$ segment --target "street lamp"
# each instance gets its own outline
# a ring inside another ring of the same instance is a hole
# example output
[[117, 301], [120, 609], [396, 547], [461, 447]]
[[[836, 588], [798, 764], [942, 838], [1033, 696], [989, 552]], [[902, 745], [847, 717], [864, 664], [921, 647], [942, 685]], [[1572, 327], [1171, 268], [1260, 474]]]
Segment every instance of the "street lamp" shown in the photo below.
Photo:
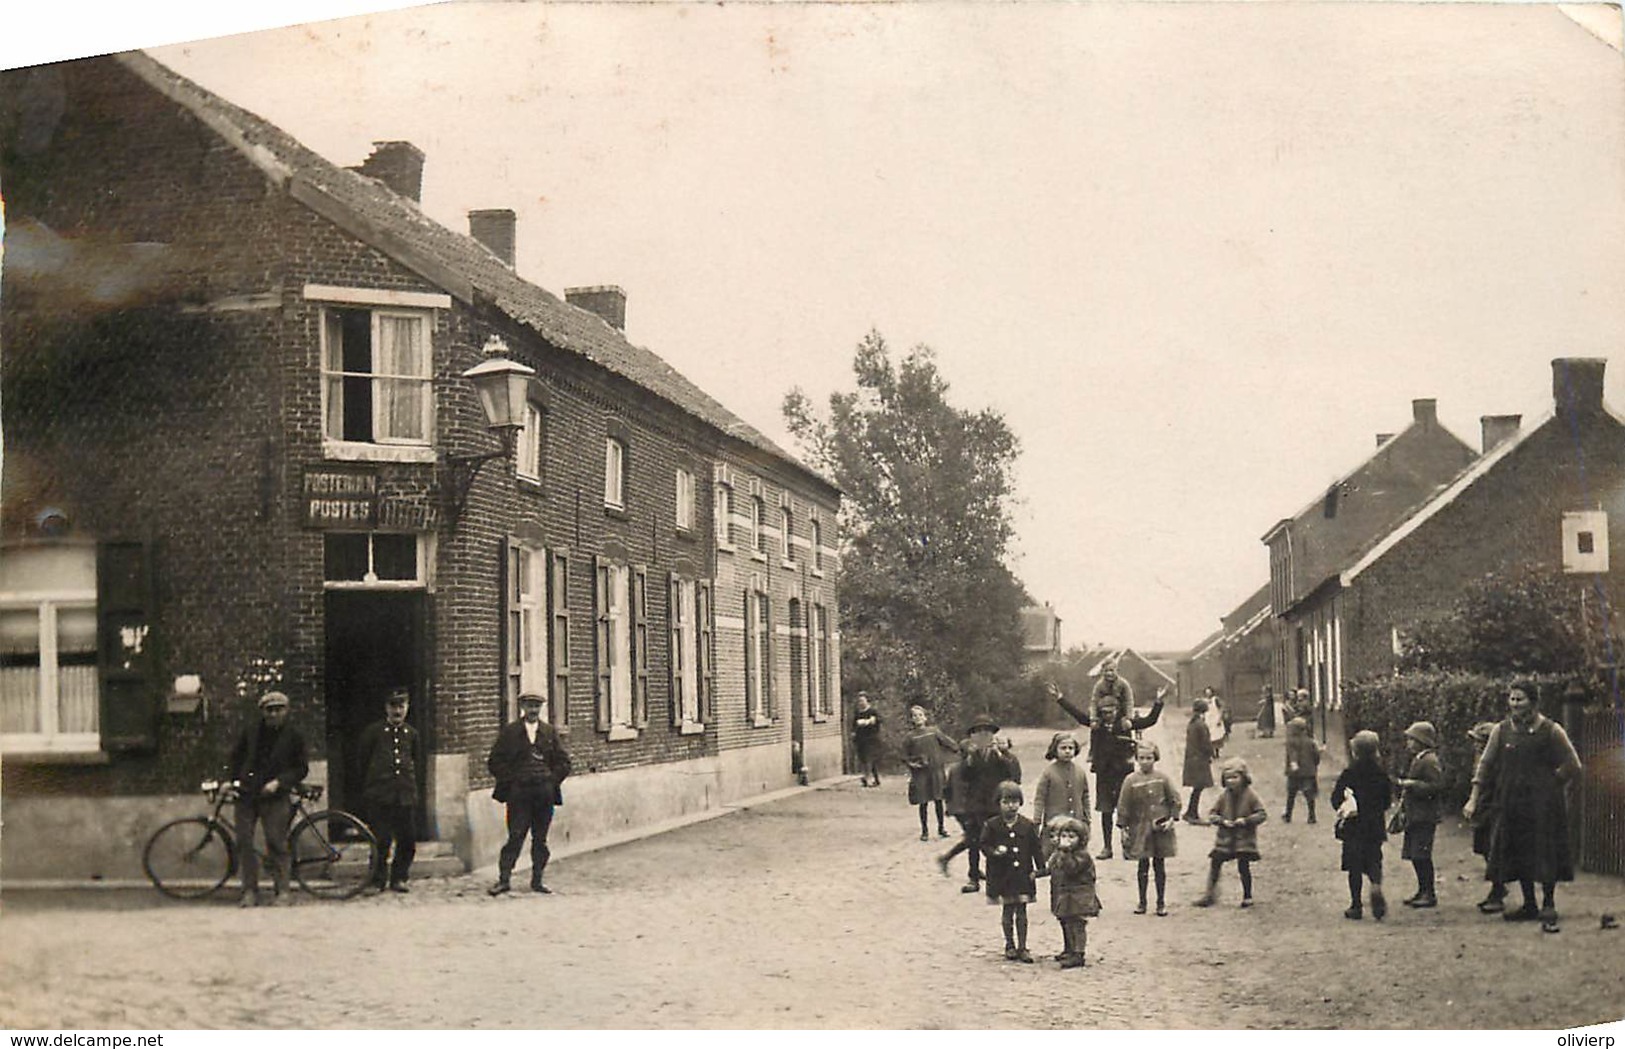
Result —
[[488, 428], [501, 440], [501, 448], [487, 452], [469, 455], [447, 456], [445, 485], [448, 526], [454, 528], [464, 509], [474, 479], [482, 466], [490, 460], [509, 457], [513, 452], [517, 434], [524, 427], [528, 387], [535, 373], [533, 369], [507, 358], [508, 348], [500, 337], [492, 335], [483, 347], [487, 360], [462, 373], [462, 377], [473, 383], [486, 416]]

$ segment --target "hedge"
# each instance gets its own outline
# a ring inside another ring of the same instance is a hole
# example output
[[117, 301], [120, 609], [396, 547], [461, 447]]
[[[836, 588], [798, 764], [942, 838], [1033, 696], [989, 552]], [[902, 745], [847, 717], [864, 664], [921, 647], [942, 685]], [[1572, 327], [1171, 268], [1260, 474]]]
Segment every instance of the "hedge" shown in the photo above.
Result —
[[1359, 730], [1371, 729], [1380, 736], [1383, 764], [1394, 776], [1403, 775], [1409, 763], [1403, 732], [1414, 721], [1430, 721], [1440, 733], [1438, 751], [1444, 771], [1444, 797], [1447, 808], [1466, 802], [1478, 751], [1466, 734], [1477, 723], [1504, 719], [1506, 692], [1515, 685], [1524, 688], [1536, 702], [1537, 709], [1553, 719], [1560, 719], [1562, 698], [1573, 677], [1566, 675], [1529, 675], [1514, 677], [1496, 677], [1464, 672], [1420, 671], [1395, 676], [1343, 683], [1344, 724], [1349, 738]]

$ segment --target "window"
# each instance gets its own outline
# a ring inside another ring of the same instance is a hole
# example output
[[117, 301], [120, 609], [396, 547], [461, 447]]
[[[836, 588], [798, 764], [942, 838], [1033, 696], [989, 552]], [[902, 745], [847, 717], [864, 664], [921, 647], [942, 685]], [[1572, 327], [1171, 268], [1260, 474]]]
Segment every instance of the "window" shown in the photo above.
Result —
[[349, 442], [428, 445], [432, 431], [431, 363], [429, 315], [417, 312], [376, 309], [324, 308], [322, 357], [324, 438]]
[[1562, 565], [1565, 573], [1604, 573], [1609, 571], [1607, 516], [1605, 511], [1564, 512], [1561, 523], [1562, 541]]
[[[98, 621], [95, 549], [90, 547], [8, 549], [0, 561], [0, 748], [7, 752], [94, 752], [100, 749], [99, 722]], [[139, 654], [148, 642], [144, 626], [121, 629], [119, 643], [123, 650]]]
[[625, 491], [626, 447], [623, 441], [615, 437], [607, 437], [605, 447], [604, 502], [606, 507], [617, 509], [625, 509], [626, 505]]
[[781, 507], [780, 514], [780, 547], [781, 559], [786, 565], [794, 562], [794, 548], [791, 540], [792, 534], [792, 513], [788, 507]]
[[330, 588], [347, 584], [370, 586], [394, 584], [416, 586], [425, 581], [425, 556], [419, 536], [414, 534], [328, 532], [324, 534], [324, 578]]
[[808, 664], [816, 666], [817, 679], [811, 691], [816, 698], [816, 708], [819, 715], [828, 716], [833, 714], [833, 696], [831, 684], [831, 643], [827, 607], [819, 604], [813, 606], [813, 617], [809, 627], [813, 631], [812, 654]]
[[700, 726], [703, 722], [699, 689], [699, 634], [697, 630], [697, 589], [694, 581], [681, 578], [674, 574], [671, 578], [669, 594], [670, 652], [670, 669], [673, 724], [686, 728]]
[[733, 491], [731, 486], [725, 483], [719, 483], [715, 485], [714, 500], [714, 512], [716, 540], [719, 547], [728, 550], [733, 550], [733, 521], [732, 517]]
[[611, 740], [630, 738], [647, 722], [648, 614], [646, 570], [599, 561], [596, 572], [598, 691], [597, 713], [600, 730], [607, 731]]
[[551, 649], [550, 666], [552, 681], [549, 706], [555, 725], [562, 726], [568, 723], [571, 672], [570, 637], [570, 591], [569, 552], [562, 549], [554, 549], [548, 554], [549, 572], [549, 600], [551, 624]]
[[[518, 716], [517, 697], [525, 693], [548, 695], [547, 662], [549, 651], [546, 635], [548, 616], [544, 614], [547, 554], [544, 550], [509, 540], [505, 582], [506, 600], [504, 718], [510, 722]], [[544, 716], [554, 720], [549, 710]]]
[[686, 469], [679, 468], [675, 474], [675, 524], [678, 529], [690, 533], [694, 529], [695, 506], [695, 478], [693, 473]]
[[751, 541], [752, 552], [756, 557], [765, 559], [768, 542], [765, 526], [766, 522], [765, 504], [760, 496], [753, 496], [751, 502], [751, 526], [752, 530]]
[[748, 591], [745, 595], [745, 622], [747, 715], [755, 725], [766, 725], [772, 718], [771, 673], [771, 628], [769, 596], [762, 591]]
[[515, 472], [521, 478], [537, 482], [542, 479], [542, 470], [544, 439], [542, 407], [533, 401], [526, 404], [523, 426], [516, 442]]
[[821, 572], [823, 568], [823, 552], [821, 522], [815, 518], [810, 521], [810, 540], [812, 555], [812, 567], [815, 572]]

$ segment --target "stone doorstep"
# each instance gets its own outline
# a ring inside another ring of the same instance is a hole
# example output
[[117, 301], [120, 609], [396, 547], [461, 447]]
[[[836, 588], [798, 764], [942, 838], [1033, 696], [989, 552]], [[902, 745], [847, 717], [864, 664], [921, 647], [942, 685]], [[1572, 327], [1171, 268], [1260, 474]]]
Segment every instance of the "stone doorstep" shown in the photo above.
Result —
[[[555, 860], [608, 848], [664, 833], [815, 790], [826, 789], [858, 778], [852, 775], [841, 774], [803, 786], [794, 786], [744, 799], [708, 810], [632, 828], [593, 840], [558, 845], [550, 851]], [[469, 872], [449, 841], [419, 841], [411, 872], [412, 878], [457, 877]], [[49, 879], [11, 880], [0, 881], [0, 891], [61, 890], [112, 890], [153, 889], [146, 879]], [[473, 874], [485, 878], [495, 878], [496, 866], [492, 863], [476, 869]]]

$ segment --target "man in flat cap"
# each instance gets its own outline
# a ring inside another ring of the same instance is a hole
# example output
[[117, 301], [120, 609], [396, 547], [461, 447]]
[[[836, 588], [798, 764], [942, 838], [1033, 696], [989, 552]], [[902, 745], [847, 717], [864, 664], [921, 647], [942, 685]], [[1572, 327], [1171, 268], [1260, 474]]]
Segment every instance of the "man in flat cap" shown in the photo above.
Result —
[[510, 876], [526, 839], [530, 836], [532, 865], [530, 889], [538, 893], [550, 893], [542, 878], [550, 853], [546, 842], [556, 805], [562, 803], [561, 784], [571, 771], [571, 763], [555, 729], [540, 718], [544, 698], [528, 692], [517, 697], [521, 716], [501, 729], [488, 757], [488, 767], [495, 781], [493, 799], [505, 803], [508, 838], [499, 855], [498, 880], [488, 892], [494, 897], [511, 891]]
[[252, 845], [256, 823], [262, 828], [275, 891], [274, 904], [285, 905], [291, 901], [288, 891], [290, 871], [286, 840], [293, 811], [288, 791], [308, 775], [306, 743], [297, 729], [288, 724], [290, 701], [285, 693], [271, 689], [258, 699], [258, 718], [243, 729], [229, 756], [230, 772], [239, 785], [235, 809], [235, 832], [239, 847], [242, 894], [238, 905], [249, 908], [258, 904], [259, 857]]

